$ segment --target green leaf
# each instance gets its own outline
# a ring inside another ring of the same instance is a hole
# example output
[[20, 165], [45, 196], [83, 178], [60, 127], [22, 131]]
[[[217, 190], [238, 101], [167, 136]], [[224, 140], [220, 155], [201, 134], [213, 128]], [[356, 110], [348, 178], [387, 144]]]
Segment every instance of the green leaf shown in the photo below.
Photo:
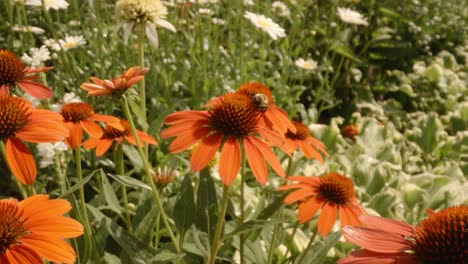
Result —
[[80, 187], [81, 187], [89, 181], [96, 172], [100, 171], [100, 169], [99, 169], [92, 172], [86, 177], [84, 179], [73, 186], [65, 192], [58, 197], [61, 198], [65, 198], [67, 197], [76, 191], [80, 189]]
[[[304, 263], [315, 264], [319, 264], [323, 263], [326, 257], [329, 250], [337, 244], [341, 236], [341, 232], [337, 231], [339, 232], [330, 233], [322, 240], [318, 241], [307, 251], [303, 253], [307, 255], [303, 259], [308, 261], [304, 262]], [[299, 259], [298, 257], [294, 263], [298, 264]]]
[[112, 186], [103, 170], [100, 171], [102, 185], [104, 198], [109, 206], [109, 208], [115, 212], [120, 214], [121, 213], [121, 209], [119, 201]]
[[131, 162], [133, 166], [139, 170], [142, 170], [143, 166], [143, 163], [137, 150], [133, 147], [127, 144], [122, 144], [122, 149], [127, 157]]
[[332, 51], [345, 57], [358, 63], [361, 63], [361, 60], [355, 56], [355, 55], [352, 50], [348, 47], [338, 42], [335, 42], [330, 48]]
[[145, 114], [142, 110], [139, 104], [134, 100], [128, 100], [129, 104], [133, 114], [137, 117], [137, 121], [138, 125], [142, 127], [145, 132], [148, 128], [148, 125], [145, 120]]
[[188, 230], [195, 220], [196, 214], [196, 208], [194, 198], [194, 193], [190, 176], [187, 174], [185, 176], [180, 189], [179, 194], [176, 200], [173, 210], [173, 215], [175, 223], [179, 231], [183, 234]]
[[274, 225], [279, 223], [283, 223], [286, 219], [273, 219], [269, 220], [251, 220], [244, 223], [228, 234], [224, 235], [221, 240], [227, 240], [237, 235], [242, 234], [253, 231], [253, 230], [262, 229], [269, 225]]
[[108, 177], [109, 176], [118, 182], [127, 187], [140, 188], [151, 190], [151, 187], [148, 185], [138, 180], [128, 176], [123, 176], [111, 174], [108, 174]]
[[116, 224], [111, 221], [109, 218], [104, 219], [104, 223], [109, 233], [112, 237], [122, 249], [129, 257], [128, 260], [135, 264], [147, 264], [172, 263], [179, 258], [183, 255], [175, 254], [167, 250], [158, 250], [149, 246], [148, 244], [143, 242], [130, 234], [125, 230]]
[[209, 235], [211, 241], [214, 235], [216, 227], [218, 210], [218, 204], [215, 185], [213, 180], [210, 174], [209, 169], [205, 168], [200, 173], [199, 185], [197, 192], [197, 209], [196, 220], [195, 224], [198, 229], [205, 232]]
[[427, 116], [427, 119], [426, 117], [422, 126], [422, 134], [421, 138], [418, 143], [426, 154], [429, 154], [433, 152], [433, 151], [436, 147], [438, 142], [437, 135], [439, 128], [442, 128], [436, 114], [432, 113]]

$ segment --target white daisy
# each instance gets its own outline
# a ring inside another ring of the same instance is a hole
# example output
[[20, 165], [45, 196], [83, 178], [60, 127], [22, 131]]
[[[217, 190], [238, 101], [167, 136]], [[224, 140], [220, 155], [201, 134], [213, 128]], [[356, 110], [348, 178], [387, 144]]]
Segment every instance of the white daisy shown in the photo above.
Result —
[[176, 30], [172, 24], [166, 20], [167, 12], [166, 6], [159, 0], [120, 0], [116, 3], [115, 14], [119, 22], [116, 30], [123, 29], [124, 41], [127, 44], [131, 31], [136, 28], [143, 30], [143, 28], [150, 42], [154, 47], [158, 47], [158, 37], [156, 27], [162, 27], [175, 32]]
[[360, 13], [350, 9], [346, 8], [338, 8], [337, 13], [339, 14], [338, 15], [342, 21], [349, 24], [362, 25], [367, 26], [368, 24], [367, 19], [363, 17]]
[[282, 2], [278, 1], [274, 1], [272, 4], [272, 8], [275, 10], [277, 10], [280, 16], [286, 17], [290, 17], [291, 13], [288, 7]]
[[62, 39], [58, 40], [58, 43], [62, 49], [66, 51], [70, 49], [73, 49], [86, 44], [86, 41], [83, 36], [68, 36], [68, 35], [64, 38], [66, 39]]
[[281, 38], [286, 36], [285, 30], [282, 28], [276, 23], [271, 20], [271, 19], [259, 14], [252, 13], [247, 11], [244, 16], [246, 18], [250, 20], [256, 27], [260, 28], [269, 34], [270, 37], [274, 40]]
[[45, 33], [45, 30], [41, 28], [33, 26], [23, 26], [15, 25], [17, 26], [13, 26], [12, 29], [13, 31], [22, 32], [31, 32], [38, 35]]
[[305, 70], [312, 71], [317, 68], [317, 62], [311, 59], [305, 60], [301, 58], [300, 58], [295, 61], [295, 65], [300, 68]]
[[37, 67], [43, 65], [44, 62], [51, 59], [49, 49], [44, 45], [39, 48], [32, 48], [29, 50], [29, 54], [23, 54], [21, 58], [24, 62], [32, 66], [33, 67]]
[[53, 164], [54, 160], [53, 161], [54, 157], [57, 153], [66, 151], [68, 149], [67, 145], [63, 142], [59, 142], [55, 143], [39, 143], [37, 144], [38, 154], [40, 158], [40, 160], [39, 164], [40, 168], [44, 168], [49, 166]]
[[24, 4], [28, 6], [35, 6], [42, 7], [43, 2], [46, 10], [52, 9], [57, 10], [62, 9], [66, 9], [68, 6], [69, 5], [67, 1], [63, 0], [25, 0], [25, 2]]

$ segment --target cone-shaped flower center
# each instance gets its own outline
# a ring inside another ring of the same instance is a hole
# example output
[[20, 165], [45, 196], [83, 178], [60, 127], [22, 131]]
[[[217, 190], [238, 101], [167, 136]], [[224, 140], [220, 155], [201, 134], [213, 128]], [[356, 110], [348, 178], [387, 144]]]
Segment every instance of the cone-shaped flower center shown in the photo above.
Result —
[[65, 122], [70, 122], [77, 123], [81, 121], [85, 120], [92, 116], [94, 113], [92, 106], [85, 102], [77, 102], [75, 103], [71, 103], [64, 105], [63, 106], [60, 113], [63, 117]]
[[19, 237], [21, 237], [25, 232], [23, 225], [23, 220], [21, 220], [21, 213], [16, 205], [12, 203], [8, 202], [2, 202], [0, 205], [0, 255], [3, 255], [11, 246], [15, 244]]
[[17, 98], [7, 94], [5, 95], [0, 95], [0, 140], [4, 140], [11, 137], [28, 123], [28, 118], [31, 114], [29, 108], [23, 100], [24, 99]]
[[251, 103], [250, 98], [244, 95], [233, 93], [222, 96], [215, 106], [209, 110], [211, 117], [211, 125], [216, 128], [216, 130], [226, 136], [232, 136], [241, 137], [249, 135], [255, 130], [260, 113], [256, 110], [255, 106]]
[[448, 208], [435, 213], [424, 220], [416, 227], [415, 244], [415, 251], [422, 264], [448, 263], [457, 264], [467, 263], [468, 257], [468, 206], [461, 205]]
[[164, 19], [167, 14], [167, 9], [164, 5], [160, 0], [120, 0], [116, 3], [115, 12], [118, 19], [124, 22], [141, 23], [152, 22], [157, 19]]
[[0, 86], [5, 85], [13, 85], [17, 81], [23, 79], [25, 66], [21, 60], [13, 53], [7, 50], [0, 50]]
[[120, 123], [124, 129], [122, 131], [112, 127], [108, 125], [107, 124], [105, 128], [104, 127], [103, 138], [113, 139], [123, 137], [131, 134], [131, 128], [128, 121], [126, 120], [121, 119], [120, 122]]
[[337, 173], [333, 172], [321, 177], [320, 176], [320, 181], [319, 188], [321, 197], [322, 196], [327, 200], [333, 202], [338, 205], [344, 205], [351, 201], [354, 196], [354, 187], [351, 179]]
[[299, 122], [294, 121], [292, 122], [296, 129], [296, 133], [294, 133], [289, 130], [288, 131], [285, 136], [290, 139], [303, 140], [307, 138], [310, 134], [308, 127], [304, 124]]
[[252, 101], [259, 111], [265, 111], [272, 102], [273, 104], [273, 99], [272, 94], [268, 87], [260, 83], [254, 82], [250, 82], [242, 85], [241, 86], [237, 91], [237, 93], [246, 95], [247, 96], [252, 99]]

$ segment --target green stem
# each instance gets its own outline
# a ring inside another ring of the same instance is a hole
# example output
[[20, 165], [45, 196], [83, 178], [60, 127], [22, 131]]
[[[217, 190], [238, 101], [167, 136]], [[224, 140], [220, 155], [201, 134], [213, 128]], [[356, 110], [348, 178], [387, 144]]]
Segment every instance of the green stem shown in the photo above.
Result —
[[[27, 198], [28, 196], [26, 191], [23, 186], [14, 175], [12, 175], [12, 179], [15, 184], [16, 185], [18, 190], [23, 198]], [[0, 152], [1, 152], [4, 159], [5, 163], [9, 166], [7, 159], [5, 147], [3, 141], [0, 141]], [[11, 172], [11, 169], [10, 170]]]
[[[138, 64], [142, 69], [144, 66], [144, 30], [139, 30], [138, 33], [137, 37], [138, 53]], [[142, 110], [144, 120], [142, 120], [144, 124], [146, 124], [147, 122], [146, 109], [146, 94], [145, 83], [145, 79], [143, 78], [139, 83], [140, 93], [141, 112]], [[143, 129], [146, 133], [146, 130], [147, 132], [146, 125], [143, 125]]]
[[161, 218], [159, 212], [157, 215], [156, 221], [156, 225], [154, 237], [155, 238], [154, 241], [154, 248], [156, 248], [157, 249], [159, 245], [160, 235], [160, 220]]
[[221, 208], [218, 217], [218, 219], [214, 236], [211, 248], [210, 249], [211, 253], [210, 254], [209, 264], [214, 264], [219, 247], [219, 241], [223, 227], [228, 201], [228, 196], [229, 186], [224, 185], [223, 188], [223, 194], [221, 204]]
[[279, 225], [277, 224], [275, 224], [271, 240], [270, 247], [268, 253], [268, 258], [267, 263], [270, 264], [272, 263], [274, 247], [277, 233], [279, 228]]
[[155, 200], [157, 207], [161, 214], [161, 219], [168, 232], [172, 243], [177, 252], [177, 253], [181, 253], [181, 249], [179, 247], [178, 242], [172, 231], [171, 227], [168, 221], [167, 216], [164, 210], [159, 193], [152, 178], [150, 165], [142, 147], [141, 143], [137, 134], [135, 126], [130, 110], [127, 99], [124, 95], [122, 98], [122, 106], [126, 117], [130, 125], [132, 133], [135, 138], [137, 145], [137, 149], [143, 163], [143, 166], [147, 180], [151, 187], [153, 196]]
[[[244, 224], [245, 218], [245, 214], [244, 210], [245, 204], [245, 198], [244, 189], [245, 183], [246, 163], [246, 158], [245, 151], [243, 148], [242, 159], [241, 175], [240, 202], [240, 225]], [[239, 248], [240, 254], [240, 262], [241, 264], [245, 263], [244, 260], [244, 252], [245, 236], [244, 234], [240, 234], [240, 250]]]
[[[131, 220], [128, 206], [128, 202], [126, 186], [122, 184], [121, 189], [121, 193], [123, 201], [123, 206], [125, 219], [127, 227], [127, 229], [129, 233], [133, 233], [133, 228]], [[124, 161], [123, 157], [124, 155], [122, 147], [122, 145], [118, 145], [117, 158], [117, 174], [121, 176], [125, 176]]]
[[286, 251], [284, 255], [284, 259], [282, 263], [282, 264], [286, 262], [287, 258], [287, 256], [289, 252], [292, 247], [292, 244], [294, 240], [294, 237], [299, 225], [299, 222], [297, 221], [294, 226], [292, 234], [291, 233], [291, 238], [289, 242], [287, 248], [286, 246]]
[[297, 263], [297, 264], [301, 264], [303, 261], [312, 244], [313, 244], [313, 242], [317, 234], [318, 229], [317, 226], [315, 226], [312, 236], [308, 244], [300, 258], [298, 262]]

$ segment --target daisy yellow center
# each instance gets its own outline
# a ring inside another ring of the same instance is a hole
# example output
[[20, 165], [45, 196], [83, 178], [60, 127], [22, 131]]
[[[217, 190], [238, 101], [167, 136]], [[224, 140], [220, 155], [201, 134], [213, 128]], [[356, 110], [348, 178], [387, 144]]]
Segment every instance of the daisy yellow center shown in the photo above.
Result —
[[64, 104], [60, 112], [63, 117], [65, 122], [69, 122], [78, 123], [78, 122], [83, 121], [94, 115], [94, 112], [92, 106], [87, 103], [83, 102], [78, 102], [74, 103], [70, 103], [65, 105]]
[[468, 257], [468, 206], [462, 205], [448, 208], [435, 213], [424, 220], [416, 227], [415, 238], [415, 251], [422, 264], [428, 264], [445, 263], [458, 264], [467, 263]]
[[15, 245], [20, 237], [24, 235], [25, 231], [21, 217], [21, 213], [19, 209], [15, 204], [8, 202], [0, 202], [0, 255], [3, 255], [11, 246]]
[[286, 132], [286, 137], [290, 139], [303, 140], [305, 140], [310, 134], [308, 127], [302, 123], [293, 121], [293, 125], [294, 125], [296, 129], [296, 133], [294, 133], [288, 130], [287, 134]]
[[114, 139], [119, 138], [130, 135], [131, 133], [131, 128], [127, 120], [121, 120], [120, 124], [121, 124], [124, 129], [125, 130], [119, 130], [112, 127], [108, 125], [107, 124], [104, 130], [103, 137], [103, 138]]
[[266, 29], [271, 28], [271, 24], [269, 23], [267, 22], [269, 21], [263, 20], [259, 20], [258, 23], [261, 27]]
[[7, 50], [0, 50], [0, 86], [5, 85], [12, 85], [19, 80], [23, 79], [25, 66], [21, 60], [13, 53]]
[[71, 41], [64, 43], [63, 48], [68, 49], [73, 48], [77, 46], [77, 42], [75, 41]]
[[4, 140], [11, 137], [28, 123], [28, 119], [31, 114], [29, 109], [23, 100], [9, 95], [0, 95], [0, 140]]
[[330, 201], [338, 205], [346, 205], [354, 196], [354, 187], [351, 179], [337, 173], [332, 172], [320, 178], [320, 183], [318, 188], [320, 195], [328, 201]]
[[211, 125], [219, 132], [226, 136], [231, 136], [242, 137], [253, 133], [256, 127], [258, 118], [260, 117], [260, 113], [256, 109], [252, 103], [250, 98], [236, 93], [230, 93], [232, 94], [227, 94], [221, 97], [219, 101], [214, 107], [209, 110], [210, 114]]

